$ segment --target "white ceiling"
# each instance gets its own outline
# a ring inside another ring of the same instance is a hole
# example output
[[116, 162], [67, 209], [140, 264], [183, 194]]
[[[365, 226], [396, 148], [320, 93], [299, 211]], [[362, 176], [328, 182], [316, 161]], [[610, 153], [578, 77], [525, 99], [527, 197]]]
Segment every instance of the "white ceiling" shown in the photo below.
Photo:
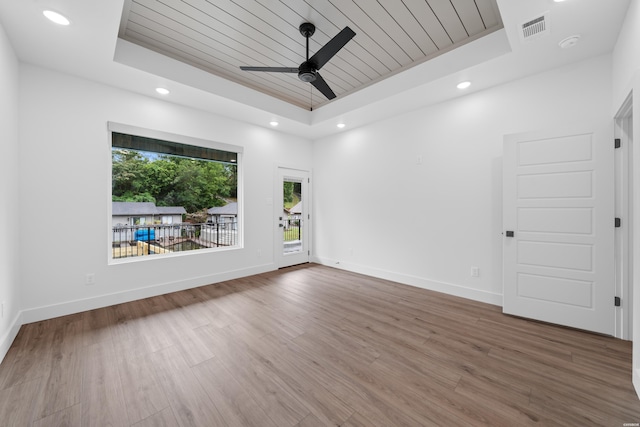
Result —
[[[503, 28], [496, 31], [486, 30], [489, 34], [433, 57], [426, 49], [414, 52], [416, 59], [410, 56], [394, 70], [377, 76], [369, 71], [371, 79], [345, 88], [336, 99], [310, 111], [266, 93], [212, 73], [118, 37], [121, 32], [121, 19], [126, 12], [124, 0], [0, 0], [0, 21], [21, 61], [59, 71], [150, 96], [161, 97], [153, 92], [156, 86], [166, 86], [172, 91], [166, 100], [265, 127], [274, 119], [280, 122], [279, 130], [313, 139], [342, 131], [335, 128], [338, 121], [347, 123], [345, 130], [418, 108], [612, 51], [630, 0], [568, 0], [558, 3], [551, 0], [496, 0]], [[312, 47], [312, 52], [341, 29], [345, 22], [353, 26], [358, 38], [376, 38], [363, 17], [347, 14], [346, 21], [337, 21], [328, 29], [330, 20], [318, 21], [318, 39]], [[528, 42], [522, 41], [519, 32], [522, 24], [547, 11], [551, 28], [549, 34]], [[291, 59], [296, 63], [294, 51], [304, 45], [294, 39], [301, 20], [315, 21], [314, 8], [308, 7], [309, 15], [297, 10], [295, 23], [283, 13], [277, 14], [289, 27], [277, 27], [291, 36]], [[46, 8], [61, 11], [73, 21], [70, 27], [59, 27], [46, 20], [41, 13]], [[247, 11], [263, 16], [263, 4], [300, 4], [302, 0], [274, 2], [233, 0], [234, 5], [243, 3]], [[384, 32], [387, 41], [374, 43], [396, 43], [409, 32], [399, 26]], [[571, 49], [560, 49], [557, 42], [573, 34], [581, 35], [580, 43]], [[400, 2], [364, 0], [336, 1], [332, 4], [358, 5], [376, 3], [380, 6]], [[463, 92], [454, 87], [461, 80], [472, 80], [472, 86]], [[429, 0], [429, 4], [459, 4], [456, 0]], [[334, 73], [327, 68], [325, 79], [333, 85]], [[209, 0], [208, 3], [230, 5], [231, 1]], [[344, 52], [349, 56], [356, 47], [356, 43]], [[313, 5], [330, 2], [314, 0]], [[398, 36], [398, 28], [403, 29], [404, 36]], [[416, 3], [402, 0], [403, 5]]]
[[306, 109], [316, 109], [329, 101], [311, 86], [300, 81], [295, 74], [239, 72], [240, 65], [253, 66], [298, 67], [305, 59], [305, 38], [299, 33], [299, 24], [312, 22], [317, 29], [310, 40], [310, 56], [348, 25], [357, 34], [322, 70], [322, 74], [338, 98], [499, 29], [502, 25], [495, 0], [306, 0], [126, 0], [119, 34], [121, 38]]

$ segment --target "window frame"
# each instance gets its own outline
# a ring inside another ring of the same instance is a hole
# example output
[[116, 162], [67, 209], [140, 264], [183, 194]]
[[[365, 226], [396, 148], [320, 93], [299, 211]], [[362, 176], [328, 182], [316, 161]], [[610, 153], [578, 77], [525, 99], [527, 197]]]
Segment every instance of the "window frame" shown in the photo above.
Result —
[[[211, 140], [193, 137], [114, 122], [107, 122], [108, 138], [108, 189], [107, 194], [108, 198], [107, 209], [107, 257], [109, 265], [136, 262], [142, 262], [150, 260], [159, 260], [177, 257], [199, 255], [227, 251], [240, 250], [244, 248], [244, 217], [242, 208], [244, 204], [243, 197], [243, 147]], [[176, 252], [159, 256], [139, 256], [120, 258], [113, 258], [112, 246], [113, 242], [113, 218], [112, 211], [113, 165], [112, 160], [113, 132], [124, 134], [188, 145], [235, 153], [237, 157], [236, 165], [237, 169], [237, 197], [238, 209], [236, 222], [237, 226], [237, 242], [236, 246], [211, 248]]]

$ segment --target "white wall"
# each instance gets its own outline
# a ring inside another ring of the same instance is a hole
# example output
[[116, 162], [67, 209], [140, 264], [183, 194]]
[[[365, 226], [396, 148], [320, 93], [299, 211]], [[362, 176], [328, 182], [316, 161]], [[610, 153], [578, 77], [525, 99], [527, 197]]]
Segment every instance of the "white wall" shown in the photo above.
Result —
[[[632, 0], [612, 56], [613, 82], [614, 97], [612, 107], [614, 113], [618, 111], [629, 95], [633, 93], [633, 129], [640, 129], [640, 57], [638, 53], [640, 49], [640, 1]], [[633, 277], [633, 328], [633, 381], [636, 391], [640, 397], [640, 258], [637, 254], [640, 254], [640, 198], [638, 190], [640, 186], [640, 146], [637, 135], [632, 147], [633, 192], [634, 196], [632, 211], [633, 234], [632, 239], [634, 257], [632, 263]]]
[[20, 308], [18, 258], [20, 217], [19, 210], [18, 185], [18, 159], [19, 155], [18, 132], [18, 92], [19, 68], [18, 61], [6, 36], [4, 29], [0, 26], [0, 100], [0, 135], [2, 135], [2, 153], [0, 157], [0, 222], [3, 226], [2, 238], [0, 238], [0, 304], [4, 302], [4, 309], [0, 321], [0, 359], [1, 361], [18, 331], [20, 324], [18, 313]]
[[[286, 164], [311, 169], [311, 142], [267, 129], [257, 127], [166, 102], [153, 97], [147, 97], [24, 64], [21, 70], [20, 99], [20, 212], [22, 217], [20, 264], [24, 323], [32, 321], [151, 295], [274, 269], [273, 239], [275, 223], [266, 199], [273, 198], [275, 164]], [[110, 201], [110, 156], [107, 127], [109, 121], [237, 145], [244, 147], [245, 248], [213, 253], [201, 253], [113, 265], [108, 265], [108, 205]], [[95, 273], [96, 285], [84, 286], [86, 273]], [[62, 222], [48, 219], [60, 216], [74, 220]]]
[[[318, 262], [496, 304], [502, 302], [502, 156], [503, 136], [507, 134], [560, 127], [579, 120], [611, 123], [611, 57], [607, 55], [465, 96], [314, 142], [315, 252]], [[479, 278], [470, 277], [470, 266], [479, 266]], [[422, 164], [417, 164], [418, 155], [422, 157]]]
[[613, 107], [615, 112], [619, 109], [629, 93], [632, 89], [635, 82], [640, 71], [640, 55], [637, 54], [640, 50], [640, 0], [632, 0], [629, 5], [623, 26], [620, 31], [617, 42], [612, 55], [613, 83]]

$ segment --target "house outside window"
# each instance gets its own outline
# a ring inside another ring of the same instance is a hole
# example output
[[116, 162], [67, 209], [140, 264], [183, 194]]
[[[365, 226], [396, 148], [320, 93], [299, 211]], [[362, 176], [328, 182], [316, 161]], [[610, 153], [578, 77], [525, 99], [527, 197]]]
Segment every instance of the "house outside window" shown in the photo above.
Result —
[[[112, 148], [111, 259], [118, 260], [123, 258], [136, 259], [147, 256], [166, 255], [188, 251], [213, 251], [240, 247], [242, 242], [237, 212], [239, 189], [241, 147], [229, 145], [110, 123]], [[211, 208], [227, 206], [231, 202], [235, 207], [234, 215], [226, 216], [221, 222], [212, 223], [208, 212]]]

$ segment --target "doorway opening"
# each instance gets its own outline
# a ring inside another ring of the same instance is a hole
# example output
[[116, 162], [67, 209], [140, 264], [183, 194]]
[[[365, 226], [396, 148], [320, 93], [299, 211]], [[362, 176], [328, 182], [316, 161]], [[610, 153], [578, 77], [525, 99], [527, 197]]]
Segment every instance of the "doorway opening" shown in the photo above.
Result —
[[309, 226], [310, 220], [309, 175], [308, 171], [284, 168], [278, 168], [276, 191], [277, 196], [275, 205], [276, 227], [275, 249], [278, 267], [281, 268], [309, 262], [310, 255], [309, 244], [310, 239]]

